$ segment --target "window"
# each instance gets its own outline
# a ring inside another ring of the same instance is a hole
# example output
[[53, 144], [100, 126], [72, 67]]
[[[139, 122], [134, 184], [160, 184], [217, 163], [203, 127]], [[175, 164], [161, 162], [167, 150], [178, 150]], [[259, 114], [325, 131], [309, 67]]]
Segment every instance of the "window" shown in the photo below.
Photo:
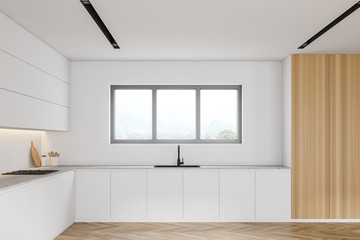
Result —
[[156, 139], [171, 140], [191, 140], [189, 139], [196, 140], [196, 90], [166, 90], [161, 89], [156, 91], [157, 95], [156, 128]]
[[200, 90], [200, 115], [201, 139], [233, 140], [238, 139], [238, 118], [237, 120], [238, 112], [238, 90], [226, 89], [228, 90]]
[[159, 86], [155, 85], [141, 86], [129, 86], [113, 85], [111, 88], [111, 143], [241, 143], [242, 107], [242, 90], [241, 86], [232, 85], [226, 86], [221, 85], [207, 86]]
[[137, 90], [119, 89], [114, 92], [114, 112], [116, 120], [114, 126], [115, 139], [124, 140], [133, 140], [140, 139], [138, 140], [152, 139], [152, 90]]

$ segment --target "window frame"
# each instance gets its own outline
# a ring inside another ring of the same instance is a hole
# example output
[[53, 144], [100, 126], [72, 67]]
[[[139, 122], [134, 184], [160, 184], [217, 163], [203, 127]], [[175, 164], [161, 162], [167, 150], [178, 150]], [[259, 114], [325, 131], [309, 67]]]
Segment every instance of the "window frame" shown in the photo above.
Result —
[[[203, 144], [201, 143], [209, 144], [213, 143], [218, 144], [242, 144], [242, 85], [110, 85], [110, 143], [113, 144], [123, 143], [130, 144], [163, 144], [184, 143]], [[195, 90], [196, 97], [195, 116], [196, 116], [195, 123], [196, 138], [193, 140], [162, 140], [156, 139], [157, 123], [156, 119], [157, 117], [157, 95], [155, 91], [159, 89], [164, 90], [188, 90], [192, 89]], [[200, 90], [226, 90], [226, 89], [238, 91], [238, 97], [237, 101], [238, 107], [237, 117], [238, 139], [231, 140], [207, 139], [201, 139], [200, 130]], [[152, 90], [152, 139], [146, 140], [135, 140], [129, 139], [123, 140], [115, 139], [115, 95], [115, 91], [119, 89], [126, 90]]]

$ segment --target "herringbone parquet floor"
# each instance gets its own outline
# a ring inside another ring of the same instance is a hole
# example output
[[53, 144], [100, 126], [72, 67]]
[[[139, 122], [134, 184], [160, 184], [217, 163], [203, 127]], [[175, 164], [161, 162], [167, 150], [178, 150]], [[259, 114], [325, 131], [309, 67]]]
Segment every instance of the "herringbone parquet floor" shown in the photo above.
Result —
[[282, 240], [309, 239], [315, 240], [328, 239], [337, 240], [344, 239], [355, 240], [360, 240], [360, 223], [75, 223], [55, 239], [58, 240], [76, 240], [80, 239], [93, 240], [146, 240], [155, 239], [178, 240], [239, 240], [243, 239], [260, 240], [272, 240], [278, 239]]

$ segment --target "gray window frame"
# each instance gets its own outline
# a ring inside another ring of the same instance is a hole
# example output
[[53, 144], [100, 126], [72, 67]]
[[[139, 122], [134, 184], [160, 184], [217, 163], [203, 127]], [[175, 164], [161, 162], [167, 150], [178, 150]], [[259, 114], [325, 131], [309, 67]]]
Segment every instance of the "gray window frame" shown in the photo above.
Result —
[[[123, 143], [130, 144], [128, 143], [141, 144], [151, 144], [158, 143], [162, 144], [173, 143], [190, 143], [197, 144], [202, 143], [209, 144], [213, 143], [220, 144], [237, 144], [242, 143], [242, 85], [111, 85], [110, 88], [110, 143], [113, 144]], [[157, 89], [179, 90], [194, 89], [196, 92], [196, 138], [193, 140], [160, 140], [156, 139], [156, 112], [156, 107], [157, 100], [156, 91]], [[220, 140], [216, 139], [212, 140], [204, 140], [200, 139], [200, 91], [205, 89], [214, 90], [230, 89], [237, 90], [238, 92], [238, 139], [232, 140]], [[152, 139], [146, 140], [123, 140], [115, 139], [114, 130], [115, 132], [115, 114], [114, 93], [116, 89], [152, 90]]]

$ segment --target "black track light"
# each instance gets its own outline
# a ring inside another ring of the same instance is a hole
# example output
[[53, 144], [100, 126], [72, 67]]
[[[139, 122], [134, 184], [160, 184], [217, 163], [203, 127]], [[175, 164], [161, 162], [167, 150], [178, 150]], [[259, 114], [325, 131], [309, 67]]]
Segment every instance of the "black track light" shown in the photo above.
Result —
[[80, 0], [80, 1], [86, 9], [98, 26], [109, 41], [115, 50], [116, 49], [120, 49], [119, 45], [117, 43], [109, 31], [92, 5], [89, 0]]
[[352, 13], [357, 10], [360, 6], [360, 1], [354, 5], [333, 21], [320, 31], [299, 47], [297, 48], [299, 49], [303, 49], [306, 47], [322, 35], [333, 27], [347, 17]]

